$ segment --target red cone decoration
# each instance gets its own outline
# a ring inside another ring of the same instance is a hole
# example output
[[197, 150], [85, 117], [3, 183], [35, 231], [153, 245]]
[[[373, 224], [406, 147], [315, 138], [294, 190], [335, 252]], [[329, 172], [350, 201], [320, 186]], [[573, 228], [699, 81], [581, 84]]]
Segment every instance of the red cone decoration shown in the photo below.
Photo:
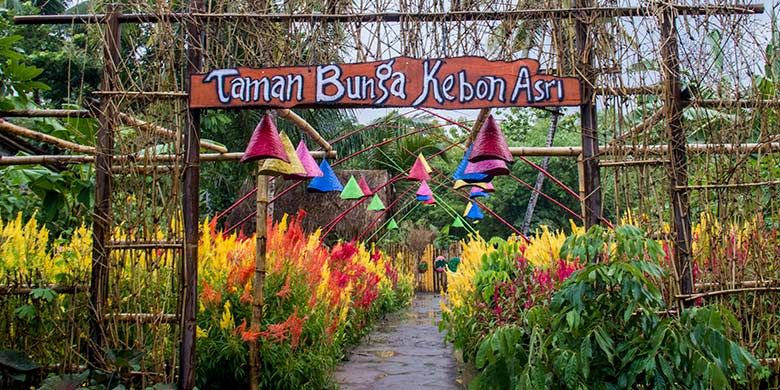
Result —
[[371, 189], [363, 175], [362, 174], [360, 178], [358, 181], [358, 185], [363, 193], [364, 193], [364, 196], [370, 196], [374, 194], [373, 190]]
[[289, 163], [290, 160], [285, 150], [276, 126], [270, 115], [266, 114], [255, 129], [248, 144], [243, 156], [240, 161], [241, 163], [265, 159], [277, 159]]
[[468, 160], [473, 163], [486, 160], [499, 159], [509, 163], [513, 162], [513, 158], [503, 134], [500, 129], [493, 116], [489, 115], [479, 132], [474, 143], [474, 148]]
[[496, 176], [509, 175], [510, 172], [507, 166], [505, 161], [498, 159], [489, 159], [473, 163], [469, 162], [465, 170], [465, 174], [479, 173], [484, 174], [491, 176]]
[[422, 162], [419, 157], [415, 161], [415, 162], [411, 168], [407, 177], [407, 180], [411, 180], [422, 181], [430, 180], [430, 176], [427, 171], [425, 167], [425, 163]]

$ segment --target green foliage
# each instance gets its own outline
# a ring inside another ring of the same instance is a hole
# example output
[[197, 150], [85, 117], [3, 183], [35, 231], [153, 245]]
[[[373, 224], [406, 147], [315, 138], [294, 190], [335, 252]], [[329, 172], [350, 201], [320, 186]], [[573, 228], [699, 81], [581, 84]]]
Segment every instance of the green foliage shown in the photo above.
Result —
[[574, 273], [554, 295], [550, 304], [537, 306], [525, 311], [517, 323], [492, 330], [479, 346], [476, 362], [482, 372], [471, 387], [488, 389], [529, 388], [624, 389], [629, 388], [687, 388], [691, 389], [730, 388], [736, 384], [746, 384], [750, 371], [766, 372], [749, 352], [731, 339], [731, 335], [740, 333], [740, 325], [732, 313], [720, 305], [685, 309], [679, 317], [667, 313], [662, 294], [656, 285], [664, 273], [658, 262], [662, 253], [656, 242], [645, 237], [640, 230], [632, 226], [620, 226], [613, 232], [594, 226], [584, 236], [567, 240], [561, 252], [568, 255], [599, 260]]

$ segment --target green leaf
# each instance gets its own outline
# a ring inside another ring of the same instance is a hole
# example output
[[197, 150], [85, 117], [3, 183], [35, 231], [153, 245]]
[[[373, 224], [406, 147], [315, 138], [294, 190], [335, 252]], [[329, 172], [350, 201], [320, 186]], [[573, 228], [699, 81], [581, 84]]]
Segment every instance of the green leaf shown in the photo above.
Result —
[[13, 370], [21, 372], [28, 372], [40, 369], [41, 366], [25, 355], [17, 351], [6, 349], [0, 351], [0, 366], [12, 369]]

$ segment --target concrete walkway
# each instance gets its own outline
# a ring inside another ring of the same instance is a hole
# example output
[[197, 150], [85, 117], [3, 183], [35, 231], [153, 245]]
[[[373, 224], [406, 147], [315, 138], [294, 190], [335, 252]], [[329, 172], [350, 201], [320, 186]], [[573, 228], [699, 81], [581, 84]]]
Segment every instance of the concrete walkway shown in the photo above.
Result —
[[402, 390], [433, 389], [444, 390], [464, 388], [458, 378], [459, 365], [455, 357], [452, 346], [443, 340], [444, 333], [439, 333], [437, 325], [440, 319], [439, 296], [435, 294], [424, 294], [418, 293], [411, 306], [405, 310], [392, 316], [369, 335], [349, 354], [349, 360], [343, 363], [335, 373], [335, 380], [343, 390], [402, 389]]

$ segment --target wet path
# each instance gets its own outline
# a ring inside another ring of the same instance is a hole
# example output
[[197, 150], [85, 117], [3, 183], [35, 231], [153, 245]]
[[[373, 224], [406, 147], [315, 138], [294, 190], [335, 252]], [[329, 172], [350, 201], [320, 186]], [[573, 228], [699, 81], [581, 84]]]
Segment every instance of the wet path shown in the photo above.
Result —
[[362, 343], [350, 352], [348, 361], [344, 362], [335, 373], [335, 379], [342, 390], [401, 389], [405, 390], [428, 389], [442, 390], [463, 388], [458, 382], [458, 365], [451, 345], [445, 342], [437, 326], [440, 317], [439, 296], [434, 294], [424, 294], [418, 293], [410, 307], [403, 311], [392, 316], [369, 335], [363, 339]]

